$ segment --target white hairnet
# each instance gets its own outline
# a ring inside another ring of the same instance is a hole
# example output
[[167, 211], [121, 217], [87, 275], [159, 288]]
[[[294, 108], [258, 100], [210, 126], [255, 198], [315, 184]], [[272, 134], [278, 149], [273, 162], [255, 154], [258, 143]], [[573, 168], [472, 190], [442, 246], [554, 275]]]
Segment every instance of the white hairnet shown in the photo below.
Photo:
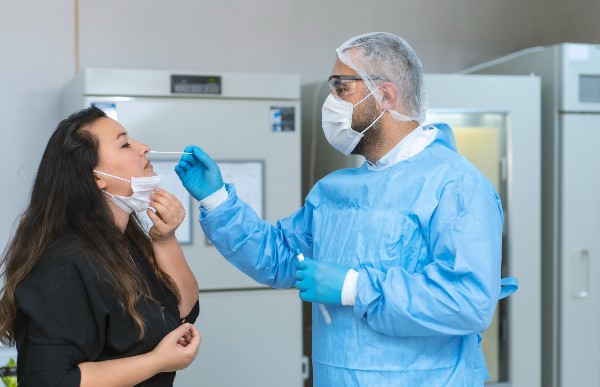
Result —
[[424, 85], [422, 66], [420, 61], [410, 45], [400, 37], [386, 32], [373, 32], [353, 37], [336, 49], [339, 60], [352, 69], [359, 75], [378, 101], [382, 101], [382, 93], [377, 87], [383, 83], [379, 80], [371, 78], [376, 77], [383, 77], [395, 85], [398, 93], [398, 98], [395, 102], [395, 109], [389, 111], [393, 118], [399, 121], [410, 121], [414, 120], [423, 124], [428, 103]]

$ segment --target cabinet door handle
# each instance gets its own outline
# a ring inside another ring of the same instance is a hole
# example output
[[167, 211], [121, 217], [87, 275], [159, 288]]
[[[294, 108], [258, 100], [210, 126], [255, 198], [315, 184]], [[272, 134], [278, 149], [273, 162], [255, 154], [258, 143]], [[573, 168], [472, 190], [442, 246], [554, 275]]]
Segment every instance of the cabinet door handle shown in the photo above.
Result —
[[583, 249], [573, 254], [572, 277], [572, 294], [574, 298], [582, 299], [589, 297], [589, 267], [590, 263], [589, 256], [589, 250]]
[[310, 361], [308, 356], [302, 356], [302, 374], [303, 380], [307, 380], [309, 378], [310, 374]]

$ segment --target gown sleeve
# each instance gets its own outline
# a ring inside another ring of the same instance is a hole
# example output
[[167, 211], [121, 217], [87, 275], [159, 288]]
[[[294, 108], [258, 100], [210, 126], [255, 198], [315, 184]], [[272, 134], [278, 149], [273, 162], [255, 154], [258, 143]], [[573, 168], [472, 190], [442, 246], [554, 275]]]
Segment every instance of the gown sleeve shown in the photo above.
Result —
[[296, 261], [295, 250], [299, 249], [305, 253], [311, 251], [312, 239], [309, 229], [306, 225], [310, 223], [310, 212], [302, 208], [287, 218], [280, 221], [274, 226], [258, 217], [251, 207], [237, 197], [234, 186], [227, 183], [228, 199], [217, 208], [209, 212], [200, 207], [200, 223], [205, 233], [224, 257], [237, 268], [261, 284], [277, 288], [289, 288], [295, 285]]
[[17, 306], [28, 324], [24, 327], [26, 344], [19, 355], [19, 367], [23, 367], [24, 373], [20, 374], [19, 384], [34, 386], [47, 386], [74, 387], [80, 385], [80, 372], [77, 364], [88, 361], [94, 361], [100, 354], [106, 339], [105, 335], [108, 318], [108, 308], [106, 304], [115, 296], [110, 297], [107, 285], [100, 282], [96, 273], [88, 266], [84, 265], [85, 257], [79, 256], [74, 259], [61, 260], [53, 265], [44, 267], [43, 272], [39, 272], [32, 278], [27, 278], [17, 289]]
[[362, 267], [359, 273], [358, 289], [354, 311], [356, 317], [364, 320], [376, 331], [394, 336], [466, 335], [485, 330], [491, 321], [500, 291], [503, 217], [499, 198], [474, 187], [457, 189], [453, 187], [444, 191], [428, 225], [422, 225], [423, 229], [428, 231], [428, 246], [431, 262], [419, 271], [410, 274], [404, 267], [393, 267], [384, 272], [372, 267]]

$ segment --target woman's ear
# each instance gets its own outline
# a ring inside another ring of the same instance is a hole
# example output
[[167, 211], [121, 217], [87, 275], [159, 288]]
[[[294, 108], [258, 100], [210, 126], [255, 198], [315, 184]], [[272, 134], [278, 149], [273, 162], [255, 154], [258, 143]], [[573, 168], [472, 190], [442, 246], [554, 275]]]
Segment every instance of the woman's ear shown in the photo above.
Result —
[[94, 173], [94, 177], [97, 185], [100, 190], [104, 190], [105, 189], [107, 185], [105, 180], [97, 173]]
[[383, 110], [396, 110], [397, 106], [398, 98], [398, 94], [395, 86], [390, 82], [386, 82], [381, 85], [379, 89], [382, 95], [381, 106]]

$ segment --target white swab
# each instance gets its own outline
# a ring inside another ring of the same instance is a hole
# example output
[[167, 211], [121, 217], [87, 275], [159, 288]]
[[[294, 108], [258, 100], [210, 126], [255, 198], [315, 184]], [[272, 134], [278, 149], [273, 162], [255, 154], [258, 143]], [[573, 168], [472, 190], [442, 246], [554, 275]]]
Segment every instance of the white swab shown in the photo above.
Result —
[[156, 151], [150, 150], [149, 153], [162, 154], [189, 154], [191, 155], [193, 153], [187, 152], [169, 151]]

